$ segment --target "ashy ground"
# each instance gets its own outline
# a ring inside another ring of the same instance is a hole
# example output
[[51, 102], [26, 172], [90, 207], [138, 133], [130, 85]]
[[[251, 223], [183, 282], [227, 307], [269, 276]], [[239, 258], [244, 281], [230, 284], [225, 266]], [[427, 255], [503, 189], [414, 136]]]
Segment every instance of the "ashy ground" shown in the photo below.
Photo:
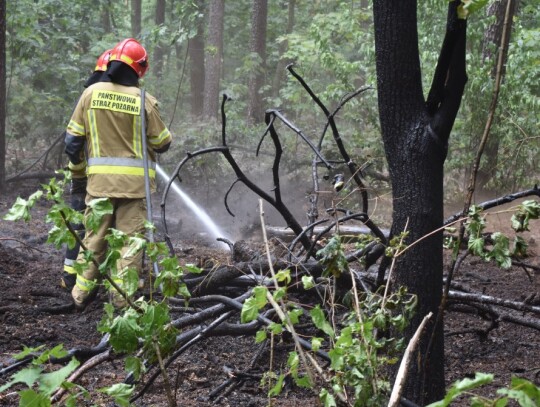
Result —
[[[69, 294], [58, 286], [64, 254], [46, 243], [48, 225], [42, 220], [47, 207], [40, 202], [32, 221], [27, 224], [0, 220], [0, 369], [14, 362], [10, 356], [22, 350], [23, 346], [33, 347], [41, 345], [52, 347], [63, 342], [65, 349], [90, 347], [98, 344], [101, 335], [95, 328], [102, 315], [103, 294], [82, 313], [54, 314], [39, 312], [40, 308], [60, 305], [69, 301]], [[495, 373], [495, 383], [484, 391], [488, 393], [509, 383], [511, 376], [516, 375], [540, 383], [540, 335], [535, 329], [502, 321], [497, 328], [482, 336], [476, 332], [489, 325], [478, 316], [452, 312], [446, 314], [446, 377], [449, 384], [457, 379], [473, 376], [475, 372]], [[265, 391], [259, 385], [259, 378], [269, 367], [270, 359], [268, 354], [263, 355], [240, 385], [224, 393], [212, 402], [208, 400], [209, 394], [230, 378], [231, 372], [246, 370], [258, 349], [252, 337], [223, 337], [207, 339], [191, 348], [177, 360], [170, 371], [179, 406], [265, 406], [270, 403]], [[531, 269], [526, 273], [520, 266], [500, 271], [495, 265], [471, 259], [466, 261], [456, 278], [461, 284], [475, 291], [515, 301], [522, 301], [536, 293], [534, 304], [540, 304], [539, 273]], [[78, 383], [91, 391], [121, 381], [125, 378], [122, 361], [113, 359], [93, 369], [79, 379]], [[283, 394], [271, 403], [275, 406], [307, 406], [318, 405], [317, 396], [289, 385]], [[228, 255], [196, 241], [192, 237], [180, 243], [193, 249], [186, 261]], [[136, 402], [136, 406], [167, 406], [163, 383], [159, 379], [145, 396]], [[0, 198], [0, 216], [4, 215], [18, 194], [26, 196], [35, 190], [30, 184]], [[540, 230], [536, 229], [526, 236], [531, 247], [532, 256], [527, 261], [538, 267]], [[9, 390], [0, 395], [0, 406], [18, 406], [18, 398], [14, 391]], [[113, 405], [110, 398], [93, 391], [93, 405]], [[283, 342], [275, 344], [274, 353], [292, 350], [292, 344]], [[0, 386], [10, 378], [0, 376]], [[498, 222], [507, 221], [502, 216], [494, 217]]]

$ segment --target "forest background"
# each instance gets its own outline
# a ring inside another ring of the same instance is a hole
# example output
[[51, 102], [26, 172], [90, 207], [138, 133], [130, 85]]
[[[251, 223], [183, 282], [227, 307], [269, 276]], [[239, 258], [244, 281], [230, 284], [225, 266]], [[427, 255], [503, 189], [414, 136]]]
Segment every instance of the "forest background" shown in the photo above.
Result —
[[[365, 85], [375, 86], [375, 56], [371, 1], [245, 1], [223, 2], [188, 1], [184, 2], [135, 0], [118, 2], [106, 1], [19, 0], [7, 2], [5, 57], [6, 116], [5, 129], [0, 136], [5, 143], [5, 175], [7, 180], [29, 165], [38, 153], [48, 148], [63, 131], [72, 109], [99, 55], [123, 38], [131, 36], [140, 40], [149, 51], [151, 68], [142, 83], [160, 102], [162, 115], [176, 137], [174, 157], [211, 144], [219, 138], [218, 127], [202, 117], [218, 119], [220, 95], [223, 91], [235, 100], [228, 107], [231, 143], [253, 149], [254, 134], [260, 134], [259, 124], [263, 121], [265, 108], [280, 108], [307, 134], [315, 134], [322, 121], [307, 94], [286, 72], [285, 65], [292, 62], [327, 106], [336, 105], [345, 94]], [[499, 107], [480, 170], [479, 187], [499, 193], [518, 190], [538, 180], [540, 143], [537, 131], [539, 115], [540, 29], [538, 25], [540, 9], [538, 0], [521, 1], [515, 7], [503, 85], [499, 97]], [[464, 188], [489, 107], [497, 49], [494, 27], [500, 24], [505, 8], [495, 3], [472, 16], [468, 31], [467, 67], [469, 79], [459, 114], [453, 129], [450, 153], [446, 163], [446, 196], [453, 197]], [[385, 174], [385, 162], [378, 120], [376, 92], [371, 91], [348, 103], [339, 116], [342, 135], [360, 164]], [[431, 80], [445, 28], [447, 1], [432, 0], [419, 3], [419, 47], [424, 80]], [[219, 161], [200, 163], [191, 176], [204, 174], [205, 182], [219, 184]], [[291, 168], [303, 161], [295, 137], [286, 139], [286, 150], [294, 154], [288, 162]]]

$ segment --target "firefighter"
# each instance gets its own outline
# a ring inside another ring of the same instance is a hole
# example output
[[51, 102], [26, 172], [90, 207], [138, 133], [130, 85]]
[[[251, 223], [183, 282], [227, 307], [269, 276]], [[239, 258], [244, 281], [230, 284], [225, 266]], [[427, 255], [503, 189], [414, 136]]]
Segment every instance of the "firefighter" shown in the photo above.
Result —
[[[81, 152], [86, 149], [88, 181], [86, 199], [87, 206], [94, 198], [108, 198], [113, 206], [113, 214], [104, 216], [97, 231], [87, 230], [83, 242], [100, 263], [103, 259], [106, 248], [105, 237], [109, 228], [114, 227], [129, 236], [144, 232], [144, 223], [146, 219], [146, 209], [144, 169], [141, 134], [141, 111], [145, 116], [151, 189], [155, 191], [155, 154], [167, 151], [172, 140], [170, 132], [162, 120], [154, 97], [146, 93], [145, 106], [141, 106], [141, 91], [138, 86], [139, 79], [143, 77], [149, 66], [146, 50], [136, 39], [128, 38], [117, 44], [111, 52], [107, 69], [101, 81], [87, 88], [83, 93], [68, 125], [65, 151], [73, 165], [81, 164]], [[75, 306], [82, 310], [96, 293], [100, 273], [92, 262], [83, 273], [78, 275], [72, 293]], [[127, 248], [124, 248], [118, 262], [116, 275], [110, 275], [120, 286], [128, 269], [141, 270], [142, 252], [126, 258]], [[112, 299], [115, 306], [119, 307], [125, 305], [122, 297], [115, 295]], [[84, 253], [80, 252], [77, 261], [83, 263]], [[90, 211], [88, 207], [84, 216], [89, 217]]]
[[[86, 169], [86, 159], [81, 155], [82, 160], [79, 164], [75, 165], [69, 162], [68, 167], [71, 173], [70, 198], [70, 205], [72, 209], [82, 212], [86, 209], [85, 200], [87, 180]], [[76, 273], [73, 265], [79, 253], [79, 245], [78, 241], [73, 248], [66, 247], [64, 262], [63, 272], [60, 284], [62, 287], [71, 292], [76, 280]], [[86, 81], [84, 87], [86, 88], [97, 82], [99, 82], [107, 68], [107, 64], [112, 50], [110, 49], [103, 52], [97, 60], [94, 71]], [[72, 224], [73, 229], [77, 231], [82, 238], [84, 235], [84, 224]]]

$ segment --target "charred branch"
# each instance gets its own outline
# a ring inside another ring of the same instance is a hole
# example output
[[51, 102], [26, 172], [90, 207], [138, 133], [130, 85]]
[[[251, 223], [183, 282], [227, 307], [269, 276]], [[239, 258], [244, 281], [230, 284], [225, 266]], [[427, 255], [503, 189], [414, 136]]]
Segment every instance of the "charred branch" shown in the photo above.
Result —
[[[322, 102], [315, 94], [300, 75], [295, 72], [292, 64], [287, 66], [288, 71], [296, 78], [311, 97], [314, 102], [319, 106], [325, 115], [328, 123], [332, 131], [333, 136], [340, 153], [344, 160], [353, 178], [360, 190], [362, 198], [362, 211], [366, 213], [368, 212], [368, 199], [367, 190], [362, 180], [357, 165], [353, 162], [345, 148], [333, 116], [338, 112], [341, 107], [340, 105], [332, 115], [330, 112]], [[369, 87], [354, 92], [351, 98], [345, 98], [344, 104], [353, 97], [369, 89]]]
[[[511, 194], [505, 195], [501, 197], [475, 205], [479, 207], [483, 210], [489, 209], [512, 202], [518, 199], [530, 196], [535, 196], [540, 197], [540, 189], [538, 185], [534, 185], [534, 187], [530, 189], [518, 192]], [[453, 215], [449, 217], [444, 221], [444, 225], [447, 225], [456, 221], [462, 216], [462, 212]]]

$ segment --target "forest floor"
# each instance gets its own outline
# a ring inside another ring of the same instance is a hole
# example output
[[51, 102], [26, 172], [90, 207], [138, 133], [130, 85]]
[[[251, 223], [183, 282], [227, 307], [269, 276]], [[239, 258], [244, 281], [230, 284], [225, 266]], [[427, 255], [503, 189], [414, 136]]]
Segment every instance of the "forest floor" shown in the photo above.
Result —
[[[11, 355], [21, 351], [23, 346], [34, 347], [44, 345], [49, 348], [63, 343], [65, 349], [95, 346], [99, 341], [101, 336], [96, 327], [102, 315], [102, 305], [105, 300], [103, 293], [83, 312], [54, 315], [36, 311], [41, 307], [63, 304], [70, 300], [70, 295], [59, 287], [64, 252], [46, 243], [48, 226], [44, 222], [43, 216], [47, 209], [46, 203], [39, 203], [30, 223], [0, 221], [0, 368], [12, 363]], [[485, 336], [472, 332], [489, 324], [477, 316], [451, 312], [445, 315], [445, 359], [447, 383], [482, 372], [495, 374], [495, 382], [483, 391], [494, 396], [494, 389], [508, 385], [513, 374], [540, 383], [540, 336], [537, 330], [505, 322]], [[192, 347], [178, 359], [170, 370], [179, 406], [269, 406], [269, 399], [257, 380], [247, 380], [212, 404], [207, 398], [209, 393], [229, 378], [227, 369], [245, 370], [258, 348], [253, 337], [232, 337], [209, 338]], [[493, 264], [473, 259], [465, 261], [456, 279], [476, 292], [521, 302], [534, 293], [540, 298], [539, 272], [530, 271], [528, 276], [521, 267], [513, 267], [508, 270], [500, 270]], [[108, 397], [94, 390], [122, 381], [125, 376], [122, 361], [113, 359], [93, 369], [80, 378], [78, 383], [92, 392], [94, 405], [114, 405]], [[290, 386], [283, 394], [272, 400], [272, 406], [315, 406], [319, 404], [315, 394]], [[193, 249], [184, 262], [196, 262], [201, 259], [228, 255], [192, 239], [180, 243]], [[167, 406], [163, 384], [159, 379], [145, 396], [136, 402], [135, 406]], [[26, 197], [36, 189], [34, 185], [19, 185], [17, 189], [0, 198], [0, 217], [5, 214], [18, 195]], [[540, 229], [526, 235], [532, 255], [527, 261], [539, 267]], [[0, 406], [18, 406], [18, 395], [11, 389], [0, 395]], [[252, 371], [260, 375], [269, 368], [269, 355], [264, 355]], [[291, 344], [279, 342], [273, 352], [291, 351]], [[10, 377], [0, 377], [1, 386]]]

